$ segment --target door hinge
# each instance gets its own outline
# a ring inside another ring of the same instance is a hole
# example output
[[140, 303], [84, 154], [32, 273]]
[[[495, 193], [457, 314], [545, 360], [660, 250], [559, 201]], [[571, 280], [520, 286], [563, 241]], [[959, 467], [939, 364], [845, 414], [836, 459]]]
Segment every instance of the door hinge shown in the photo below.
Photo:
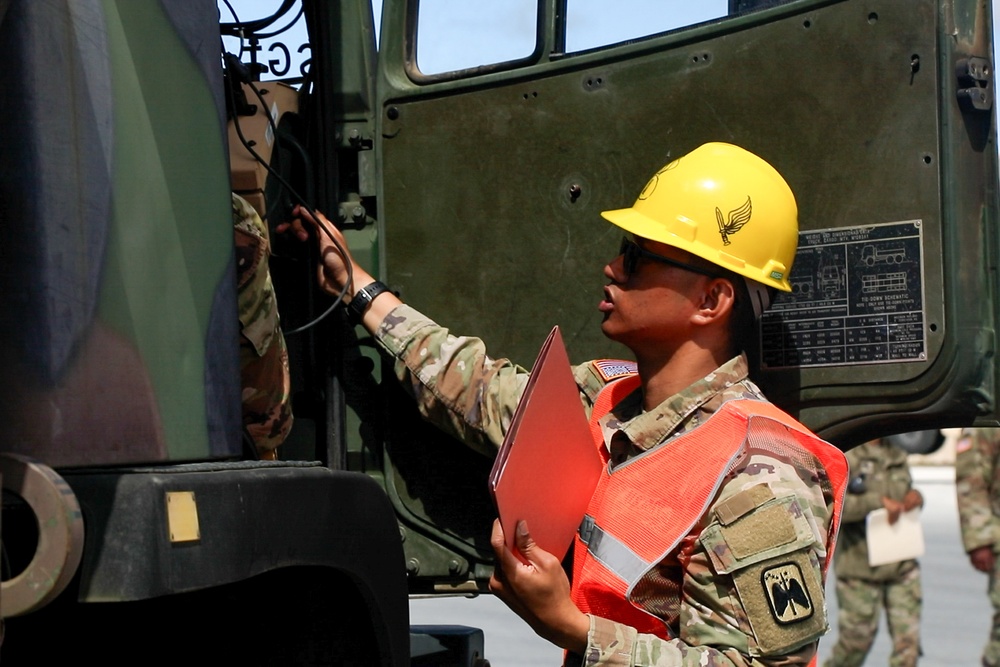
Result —
[[993, 102], [993, 75], [992, 64], [989, 59], [980, 57], [970, 57], [959, 60], [956, 66], [956, 74], [958, 81], [957, 95], [959, 103], [963, 110], [972, 111], [991, 111]]

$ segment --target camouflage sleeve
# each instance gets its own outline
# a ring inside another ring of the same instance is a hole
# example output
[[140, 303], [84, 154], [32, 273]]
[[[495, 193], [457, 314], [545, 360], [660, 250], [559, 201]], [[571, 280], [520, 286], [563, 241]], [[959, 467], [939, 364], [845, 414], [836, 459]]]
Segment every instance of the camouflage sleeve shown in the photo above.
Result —
[[860, 494], [845, 494], [842, 517], [842, 524], [864, 522], [868, 513], [877, 509], [883, 507], [882, 496], [878, 493], [868, 491]]
[[[394, 373], [414, 398], [422, 415], [441, 429], [488, 456], [493, 456], [502, 442], [529, 376], [528, 371], [506, 359], [494, 359], [488, 355], [483, 341], [478, 338], [454, 335], [411, 307], [403, 305], [394, 309], [380, 325], [375, 335], [380, 346], [395, 359]], [[581, 389], [581, 398], [586, 408], [590, 403], [588, 385], [594, 383], [584, 366], [574, 368], [574, 374]]]
[[237, 270], [237, 286], [238, 312], [241, 327], [240, 354], [243, 423], [262, 455], [275, 450], [285, 439], [293, 423], [290, 396], [290, 376], [286, 345], [280, 326], [277, 304], [268, 266], [270, 252], [267, 228], [251, 205], [238, 195], [232, 194], [232, 208]]
[[637, 632], [634, 628], [592, 615], [588, 648], [583, 662], [587, 665], [640, 665], [654, 667], [772, 666], [807, 665], [816, 653], [819, 638], [828, 630], [821, 564], [825, 558], [827, 530], [831, 517], [824, 490], [799, 471], [795, 465], [766, 456], [755, 456], [745, 470], [727, 482], [704, 520], [704, 527], [687, 538], [678, 557], [683, 566], [678, 638], [669, 640]]
[[996, 474], [996, 462], [998, 445], [997, 438], [1000, 431], [973, 428], [963, 430], [956, 448], [956, 488], [961, 530], [964, 548], [968, 552], [980, 547], [997, 543], [1000, 520], [993, 512], [991, 494], [992, 482]]
[[[849, 492], [845, 495], [841, 520], [843, 524], [863, 522], [869, 512], [883, 507], [882, 492], [870, 483], [862, 486], [866, 491], [859, 493]], [[850, 476], [852, 480], [861, 473], [861, 463], [863, 458], [870, 460], [879, 460], [874, 457], [862, 457], [862, 453], [866, 451], [867, 444], [863, 444], [849, 450], [846, 454], [850, 470]]]

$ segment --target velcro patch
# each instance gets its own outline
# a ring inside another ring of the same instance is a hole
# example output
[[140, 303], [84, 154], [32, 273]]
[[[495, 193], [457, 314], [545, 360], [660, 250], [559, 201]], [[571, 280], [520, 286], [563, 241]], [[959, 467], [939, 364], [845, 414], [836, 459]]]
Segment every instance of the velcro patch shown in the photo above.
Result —
[[799, 508], [798, 501], [794, 496], [776, 497], [749, 511], [744, 510], [772, 492], [763, 485], [759, 491], [746, 490], [721, 503], [722, 513], [730, 523], [724, 524], [716, 511], [717, 520], [706, 526], [699, 539], [710, 559], [714, 570], [720, 574], [732, 573], [758, 563], [773, 561], [793, 552], [813, 548], [816, 542], [814, 531], [809, 521]]
[[794, 542], [798, 537], [787, 507], [783, 504], [773, 504], [757, 511], [732, 525], [723, 527], [722, 533], [734, 556], [738, 559], [744, 559], [771, 549]]
[[591, 361], [592, 366], [598, 375], [606, 382], [637, 373], [637, 365], [634, 361], [615, 359], [603, 359]]
[[775, 497], [773, 492], [768, 486], [761, 484], [741, 492], [726, 500], [717, 504], [714, 510], [722, 525], [729, 525], [748, 513]]

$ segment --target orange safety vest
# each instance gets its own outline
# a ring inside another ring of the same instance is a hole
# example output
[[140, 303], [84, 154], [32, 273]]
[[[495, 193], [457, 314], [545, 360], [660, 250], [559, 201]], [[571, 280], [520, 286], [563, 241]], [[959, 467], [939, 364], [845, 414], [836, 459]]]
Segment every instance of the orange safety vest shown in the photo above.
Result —
[[[786, 449], [798, 447], [806, 450], [821, 461], [833, 486], [835, 502], [828, 536], [824, 575], [831, 561], [848, 475], [847, 461], [842, 452], [816, 436], [797, 421], [767, 401], [744, 399], [730, 400], [700, 426], [611, 470], [599, 420], [639, 385], [638, 376], [630, 376], [609, 384], [596, 399], [590, 422], [592, 436], [606, 465], [574, 542], [572, 598], [580, 610], [629, 625], [641, 632], [671, 638], [667, 623], [630, 600], [635, 585], [657, 564], [676, 555], [676, 549], [709, 508], [731, 466], [747, 450], [747, 441], [759, 435], [763, 442]], [[675, 592], [679, 599], [680, 581]]]

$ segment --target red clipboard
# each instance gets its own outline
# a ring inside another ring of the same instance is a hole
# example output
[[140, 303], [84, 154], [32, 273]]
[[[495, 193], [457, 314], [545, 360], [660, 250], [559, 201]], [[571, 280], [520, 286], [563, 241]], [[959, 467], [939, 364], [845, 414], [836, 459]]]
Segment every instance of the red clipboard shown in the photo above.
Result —
[[518, 521], [525, 519], [532, 538], [538, 546], [562, 559], [569, 550], [601, 474], [603, 464], [596, 448], [558, 326], [553, 328], [541, 349], [490, 474], [489, 483], [508, 547], [514, 552], [515, 527]]

